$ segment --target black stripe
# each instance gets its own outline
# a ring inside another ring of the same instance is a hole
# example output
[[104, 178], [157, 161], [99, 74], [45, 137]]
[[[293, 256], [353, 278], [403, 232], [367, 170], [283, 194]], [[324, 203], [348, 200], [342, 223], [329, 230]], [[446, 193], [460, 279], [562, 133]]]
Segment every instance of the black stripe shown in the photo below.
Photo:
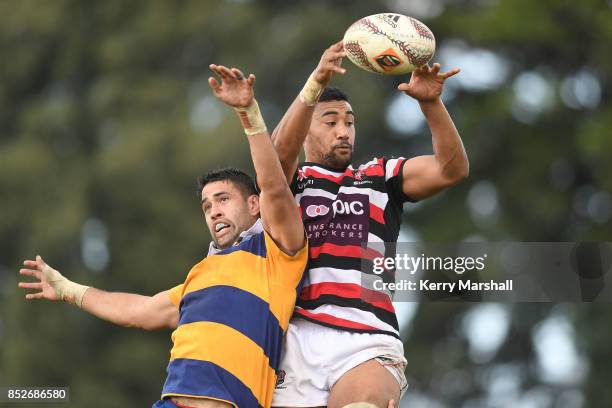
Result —
[[388, 331], [382, 330], [373, 330], [361, 329], [349, 328], [341, 326], [331, 324], [317, 320], [307, 316], [302, 315], [298, 313], [294, 313], [293, 316], [295, 318], [301, 318], [303, 319], [319, 325], [335, 329], [344, 331], [357, 333], [378, 334], [382, 334], [389, 335], [398, 339], [401, 340], [400, 336], [396, 333]]
[[[400, 223], [400, 217], [393, 218], [394, 212], [386, 209], [383, 216], [385, 221], [385, 225], [379, 223], [371, 219], [369, 225], [369, 233], [373, 234], [385, 242], [394, 242], [397, 238], [399, 230]], [[387, 208], [390, 206], [388, 204]]]
[[[320, 254], [319, 258], [309, 260], [308, 269], [309, 270], [316, 268], [330, 268], [337, 269], [337, 271], [332, 271], [333, 274], [341, 275], [343, 270], [350, 270], [348, 269], [357, 270], [368, 275], [375, 275], [373, 271], [373, 262], [369, 260], [350, 257], [345, 257], [326, 254]], [[383, 280], [386, 282], [394, 282], [394, 271], [390, 274], [383, 274]], [[385, 256], [390, 257], [395, 257], [395, 252], [388, 250]]]
[[344, 257], [321, 253], [318, 258], [314, 259], [310, 259], [308, 265], [308, 269], [311, 269], [321, 267], [326, 267], [340, 269], [348, 269], [361, 270], [362, 266], [362, 260], [358, 258], [348, 257]]
[[313, 310], [323, 305], [334, 305], [342, 307], [349, 307], [372, 313], [380, 320], [393, 327], [394, 329], [399, 330], [397, 319], [395, 314], [383, 309], [374, 306], [361, 299], [347, 298], [329, 294], [324, 294], [313, 300], [306, 300], [298, 299], [296, 305], [306, 310]]

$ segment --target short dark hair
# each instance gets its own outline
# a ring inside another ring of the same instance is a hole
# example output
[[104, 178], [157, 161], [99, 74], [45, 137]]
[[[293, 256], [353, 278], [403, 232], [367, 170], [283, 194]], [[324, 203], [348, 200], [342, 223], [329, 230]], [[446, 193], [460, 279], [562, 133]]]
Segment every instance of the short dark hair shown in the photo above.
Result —
[[348, 96], [344, 92], [338, 88], [334, 87], [326, 87], [319, 98], [318, 102], [337, 101], [345, 101], [350, 103]]
[[243, 171], [236, 168], [223, 168], [221, 169], [213, 170], [198, 178], [198, 183], [197, 196], [200, 201], [201, 199], [202, 190], [207, 184], [218, 181], [228, 181], [233, 183], [241, 192], [245, 198], [247, 198], [252, 195], [258, 195], [259, 193], [253, 178]]

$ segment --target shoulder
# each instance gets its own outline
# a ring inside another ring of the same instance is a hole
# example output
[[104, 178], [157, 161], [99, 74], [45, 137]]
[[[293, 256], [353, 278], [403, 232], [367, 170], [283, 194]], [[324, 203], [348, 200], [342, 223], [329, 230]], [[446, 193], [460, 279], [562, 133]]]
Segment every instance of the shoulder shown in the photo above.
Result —
[[219, 256], [229, 256], [236, 253], [243, 252], [262, 257], [266, 258], [266, 243], [263, 230], [262, 231], [251, 235], [247, 237], [241, 242], [237, 245], [227, 248], [212, 256], [216, 257]]

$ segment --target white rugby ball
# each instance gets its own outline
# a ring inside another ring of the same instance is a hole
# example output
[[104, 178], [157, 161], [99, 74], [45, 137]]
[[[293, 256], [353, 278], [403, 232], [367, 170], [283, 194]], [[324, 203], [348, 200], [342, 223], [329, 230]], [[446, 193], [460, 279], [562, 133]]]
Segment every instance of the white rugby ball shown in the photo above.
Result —
[[343, 39], [343, 45], [349, 59], [356, 65], [366, 71], [389, 75], [397, 75], [409, 73], [430, 61], [435, 51], [435, 39], [433, 34], [427, 26], [414, 18], [399, 14], [391, 13], [381, 13], [362, 18], [351, 25], [347, 30]]

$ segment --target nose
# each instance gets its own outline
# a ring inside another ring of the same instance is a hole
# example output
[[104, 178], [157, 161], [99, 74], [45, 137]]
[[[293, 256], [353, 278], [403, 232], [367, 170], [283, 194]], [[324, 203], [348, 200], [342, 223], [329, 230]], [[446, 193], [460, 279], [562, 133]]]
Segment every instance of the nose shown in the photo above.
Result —
[[211, 205], [210, 212], [210, 217], [213, 221], [223, 216], [223, 214], [221, 210], [221, 206], [219, 205], [215, 202], [214, 201]]
[[348, 140], [349, 136], [349, 127], [347, 126], [343, 123], [339, 123], [336, 127], [336, 138], [344, 141]]

